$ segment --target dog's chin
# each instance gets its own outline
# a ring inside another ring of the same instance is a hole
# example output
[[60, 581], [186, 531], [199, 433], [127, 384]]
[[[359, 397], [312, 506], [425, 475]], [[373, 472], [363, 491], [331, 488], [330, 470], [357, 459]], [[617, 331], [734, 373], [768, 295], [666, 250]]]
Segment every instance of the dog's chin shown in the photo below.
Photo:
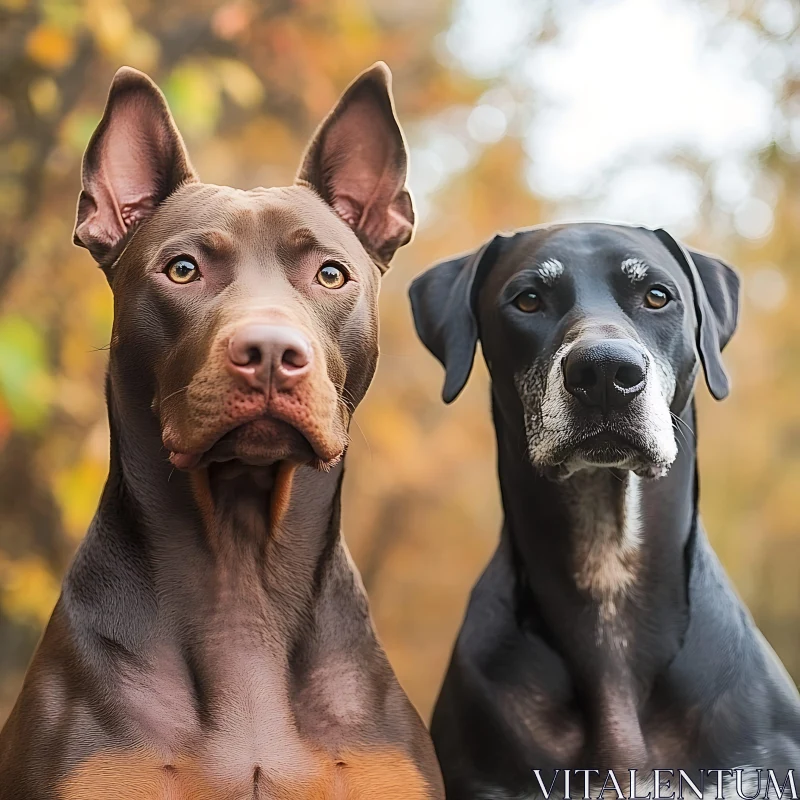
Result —
[[625, 436], [611, 432], [601, 432], [586, 436], [574, 435], [543, 458], [533, 458], [533, 464], [547, 477], [554, 480], [564, 480], [582, 469], [612, 469], [631, 472], [642, 478], [654, 479], [666, 475], [672, 462], [652, 451], [646, 442], [630, 436]]
[[291, 461], [299, 463], [309, 463], [315, 459], [314, 449], [305, 437], [295, 428], [285, 422], [271, 418], [263, 418], [242, 425], [233, 429], [220, 438], [202, 457], [198, 466], [202, 467], [214, 463], [237, 461], [249, 466], [258, 467], [269, 466], [279, 461]]
[[281, 462], [289, 462], [297, 464], [308, 464], [321, 469], [330, 469], [339, 458], [324, 459], [319, 456], [310, 441], [296, 428], [287, 422], [270, 417], [263, 417], [242, 424], [227, 432], [202, 454], [190, 455], [173, 452], [170, 458], [175, 466], [182, 469], [192, 469], [205, 468], [212, 464], [223, 464], [234, 462], [236, 466], [258, 468], [271, 466]]

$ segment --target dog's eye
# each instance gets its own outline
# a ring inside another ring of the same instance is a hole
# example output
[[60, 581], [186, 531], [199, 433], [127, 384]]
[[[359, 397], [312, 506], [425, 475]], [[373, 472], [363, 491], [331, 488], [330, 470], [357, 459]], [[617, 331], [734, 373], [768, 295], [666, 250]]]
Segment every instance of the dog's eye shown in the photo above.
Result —
[[662, 287], [655, 286], [650, 288], [645, 295], [645, 303], [649, 308], [656, 309], [660, 309], [667, 305], [671, 298], [667, 290]]
[[319, 270], [315, 278], [319, 284], [328, 289], [337, 289], [342, 287], [347, 281], [347, 277], [345, 272], [342, 267], [334, 262], [326, 262]]
[[187, 284], [195, 280], [200, 277], [200, 273], [196, 264], [190, 259], [186, 257], [180, 257], [170, 262], [166, 269], [166, 273], [170, 280], [178, 284]]
[[533, 313], [539, 311], [542, 305], [542, 302], [538, 294], [532, 291], [526, 291], [519, 294], [514, 300], [514, 304], [522, 311], [528, 313]]

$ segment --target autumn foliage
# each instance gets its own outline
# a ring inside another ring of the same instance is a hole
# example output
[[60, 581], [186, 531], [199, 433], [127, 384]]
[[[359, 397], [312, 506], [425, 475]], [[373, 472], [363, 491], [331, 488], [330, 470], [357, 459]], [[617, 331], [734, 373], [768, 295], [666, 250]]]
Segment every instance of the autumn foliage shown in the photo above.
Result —
[[[376, 625], [401, 682], [424, 715], [432, 706], [471, 586], [496, 543], [500, 517], [486, 372], [479, 363], [464, 396], [450, 408], [440, 402], [441, 371], [414, 336], [405, 292], [411, 278], [437, 258], [472, 247], [496, 230], [554, 219], [562, 209], [537, 197], [525, 181], [526, 153], [517, 130], [492, 143], [469, 141], [464, 120], [483, 95], [505, 85], [506, 76], [479, 81], [442, 54], [442, 37], [455, 13], [449, 0], [401, 3], [384, 0], [246, 0], [156, 3], [151, 0], [0, 0], [0, 605], [0, 722], [16, 695], [25, 666], [58, 595], [60, 579], [94, 511], [107, 469], [108, 436], [102, 388], [113, 306], [109, 286], [86, 252], [71, 245], [81, 155], [101, 112], [112, 74], [123, 63], [148, 71], [164, 89], [202, 181], [246, 187], [290, 184], [307, 138], [351, 78], [378, 58], [393, 69], [397, 108], [412, 149], [412, 190], [418, 184], [421, 227], [413, 244], [401, 251], [385, 279], [381, 296], [382, 350], [378, 375], [353, 425], [345, 494], [345, 532], [371, 598]], [[725, 357], [735, 382], [731, 399], [717, 406], [699, 388], [703, 511], [713, 544], [761, 626], [797, 680], [800, 676], [800, 319], [793, 304], [800, 296], [800, 160], [775, 145], [758, 155], [758, 169], [775, 185], [773, 233], [755, 242], [738, 239], [709, 207], [690, 240], [740, 266], [745, 278], [743, 322]], [[766, 264], [780, 271], [786, 285], [781, 304], [758, 302]], [[800, 63], [786, 71], [779, 102], [798, 116]], [[447, 168], [433, 182], [424, 152], [436, 138]], [[726, 11], [757, 17], [758, 2]], [[535, 98], [517, 97], [523, 115], [535, 107]], [[695, 163], [699, 179], [709, 182], [710, 164]], [[545, 24], [538, 36], [556, 35]]]

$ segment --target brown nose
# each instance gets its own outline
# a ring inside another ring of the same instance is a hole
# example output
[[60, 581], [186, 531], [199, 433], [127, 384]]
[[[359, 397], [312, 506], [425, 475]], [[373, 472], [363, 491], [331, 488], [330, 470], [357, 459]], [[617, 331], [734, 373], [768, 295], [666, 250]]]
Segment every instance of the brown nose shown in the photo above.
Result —
[[254, 389], [268, 390], [272, 384], [277, 389], [290, 389], [310, 371], [312, 358], [311, 344], [299, 330], [286, 326], [252, 323], [242, 327], [234, 333], [229, 342], [227, 367], [232, 374], [243, 379]]

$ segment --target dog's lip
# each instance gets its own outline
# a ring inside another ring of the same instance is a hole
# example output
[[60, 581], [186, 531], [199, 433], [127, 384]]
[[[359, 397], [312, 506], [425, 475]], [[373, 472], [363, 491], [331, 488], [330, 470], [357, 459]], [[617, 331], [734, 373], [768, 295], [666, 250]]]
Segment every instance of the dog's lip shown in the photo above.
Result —
[[263, 427], [268, 435], [278, 435], [278, 443], [289, 444], [289, 450], [278, 447], [272, 451], [266, 446], [265, 450], [255, 455], [251, 454], [245, 461], [258, 465], [266, 465], [289, 459], [305, 462], [312, 461], [317, 454], [308, 438], [294, 425], [272, 416], [262, 416], [257, 419], [237, 425], [219, 438], [201, 457], [199, 466], [206, 466], [211, 463], [242, 460], [242, 455], [235, 448], [237, 435], [247, 436], [248, 432], [252, 433]]
[[649, 457], [648, 450], [644, 442], [636, 440], [628, 434], [612, 430], [594, 430], [583, 434], [579, 433], [561, 447], [555, 463], [564, 463], [577, 455], [585, 456], [594, 454], [599, 456], [604, 453], [608, 455], [615, 455], [625, 459]]
[[639, 445], [628, 436], [616, 431], [598, 431], [580, 438], [575, 444], [575, 448], [580, 449], [595, 446], [610, 446], [630, 448], [636, 450], [640, 450], [641, 446]]
[[[333, 455], [323, 453], [307, 435], [297, 426], [276, 414], [262, 413], [243, 418], [221, 430], [212, 443], [200, 450], [187, 452], [175, 448], [165, 442], [165, 446], [170, 450], [169, 460], [178, 470], [192, 470], [208, 464], [215, 460], [211, 452], [224, 440], [235, 432], [260, 421], [267, 421], [284, 425], [295, 431], [300, 438], [307, 444], [310, 457], [307, 461], [322, 469], [330, 469], [342, 458], [343, 450]], [[227, 460], [226, 457], [218, 460]]]
[[188, 453], [172, 450], [170, 453], [169, 460], [175, 468], [183, 470], [190, 470], [195, 468], [199, 463], [202, 457], [203, 453]]

